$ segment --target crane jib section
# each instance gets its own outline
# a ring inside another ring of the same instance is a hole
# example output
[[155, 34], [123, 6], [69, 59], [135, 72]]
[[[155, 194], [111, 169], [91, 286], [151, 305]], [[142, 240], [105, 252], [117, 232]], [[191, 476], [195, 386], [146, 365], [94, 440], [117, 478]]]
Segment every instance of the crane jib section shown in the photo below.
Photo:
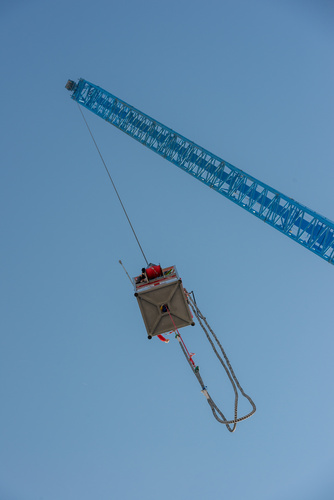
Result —
[[77, 84], [71, 85], [72, 98], [77, 102], [158, 154], [265, 222], [324, 259], [333, 264], [334, 260], [334, 222], [320, 215], [279, 192], [215, 155], [106, 91], [80, 78]]

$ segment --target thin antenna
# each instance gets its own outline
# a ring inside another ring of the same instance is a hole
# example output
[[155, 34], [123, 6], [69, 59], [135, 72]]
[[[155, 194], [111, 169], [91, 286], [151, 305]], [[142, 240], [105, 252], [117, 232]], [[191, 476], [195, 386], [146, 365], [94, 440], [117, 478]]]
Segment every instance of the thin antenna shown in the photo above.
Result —
[[133, 284], [133, 282], [130, 277], [121, 260], [119, 260], [119, 262], [123, 268], [131, 283], [132, 286]]

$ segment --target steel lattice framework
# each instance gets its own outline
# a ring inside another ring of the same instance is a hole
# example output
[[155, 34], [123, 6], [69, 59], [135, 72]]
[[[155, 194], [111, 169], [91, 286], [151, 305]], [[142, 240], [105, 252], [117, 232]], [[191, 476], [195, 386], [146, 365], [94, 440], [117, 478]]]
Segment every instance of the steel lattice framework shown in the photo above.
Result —
[[72, 92], [71, 97], [78, 103], [113, 125], [153, 151], [177, 166], [249, 212], [330, 263], [334, 264], [334, 222], [304, 206], [244, 172], [130, 105], [103, 89], [81, 78], [77, 83], [70, 80], [65, 87]]

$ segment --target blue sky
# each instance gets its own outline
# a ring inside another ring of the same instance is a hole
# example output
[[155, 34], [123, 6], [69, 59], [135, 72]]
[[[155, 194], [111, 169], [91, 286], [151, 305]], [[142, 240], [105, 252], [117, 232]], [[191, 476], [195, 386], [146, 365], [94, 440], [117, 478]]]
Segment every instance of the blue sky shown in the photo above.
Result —
[[[176, 265], [186, 288], [195, 291], [198, 305], [221, 340], [244, 390], [253, 397], [258, 411], [231, 434], [215, 420], [174, 338], [167, 346], [156, 339], [149, 342], [131, 287], [117, 260], [121, 259], [131, 276], [138, 273], [144, 263], [75, 103], [64, 87], [67, 79], [84, 78], [102, 87], [257, 178], [329, 218], [334, 219], [333, 186], [333, 3], [328, 1], [150, 1], [42, 2], [2, 2], [0, 12], [3, 77], [0, 82], [2, 99], [1, 202], [0, 500], [181, 499], [227, 498], [231, 500], [331, 500], [334, 494], [333, 367], [333, 267], [293, 242], [88, 112], [87, 118], [149, 260], [165, 266]], [[233, 415], [233, 396], [224, 376], [198, 326], [182, 330], [183, 339], [193, 353], [208, 388], [227, 416]]]

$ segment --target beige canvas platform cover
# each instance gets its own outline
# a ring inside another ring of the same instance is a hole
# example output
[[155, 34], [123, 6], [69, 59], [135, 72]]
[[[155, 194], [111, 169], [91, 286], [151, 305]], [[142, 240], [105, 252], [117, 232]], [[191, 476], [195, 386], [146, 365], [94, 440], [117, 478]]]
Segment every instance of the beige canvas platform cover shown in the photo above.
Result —
[[[176, 327], [177, 329], [194, 324], [192, 316], [188, 305], [186, 301], [184, 291], [181, 280], [164, 283], [162, 283], [142, 291], [136, 294], [137, 299], [148, 334], [148, 336], [153, 336], [167, 332], [173, 331]], [[164, 312], [161, 307], [165, 305], [169, 311]]]

